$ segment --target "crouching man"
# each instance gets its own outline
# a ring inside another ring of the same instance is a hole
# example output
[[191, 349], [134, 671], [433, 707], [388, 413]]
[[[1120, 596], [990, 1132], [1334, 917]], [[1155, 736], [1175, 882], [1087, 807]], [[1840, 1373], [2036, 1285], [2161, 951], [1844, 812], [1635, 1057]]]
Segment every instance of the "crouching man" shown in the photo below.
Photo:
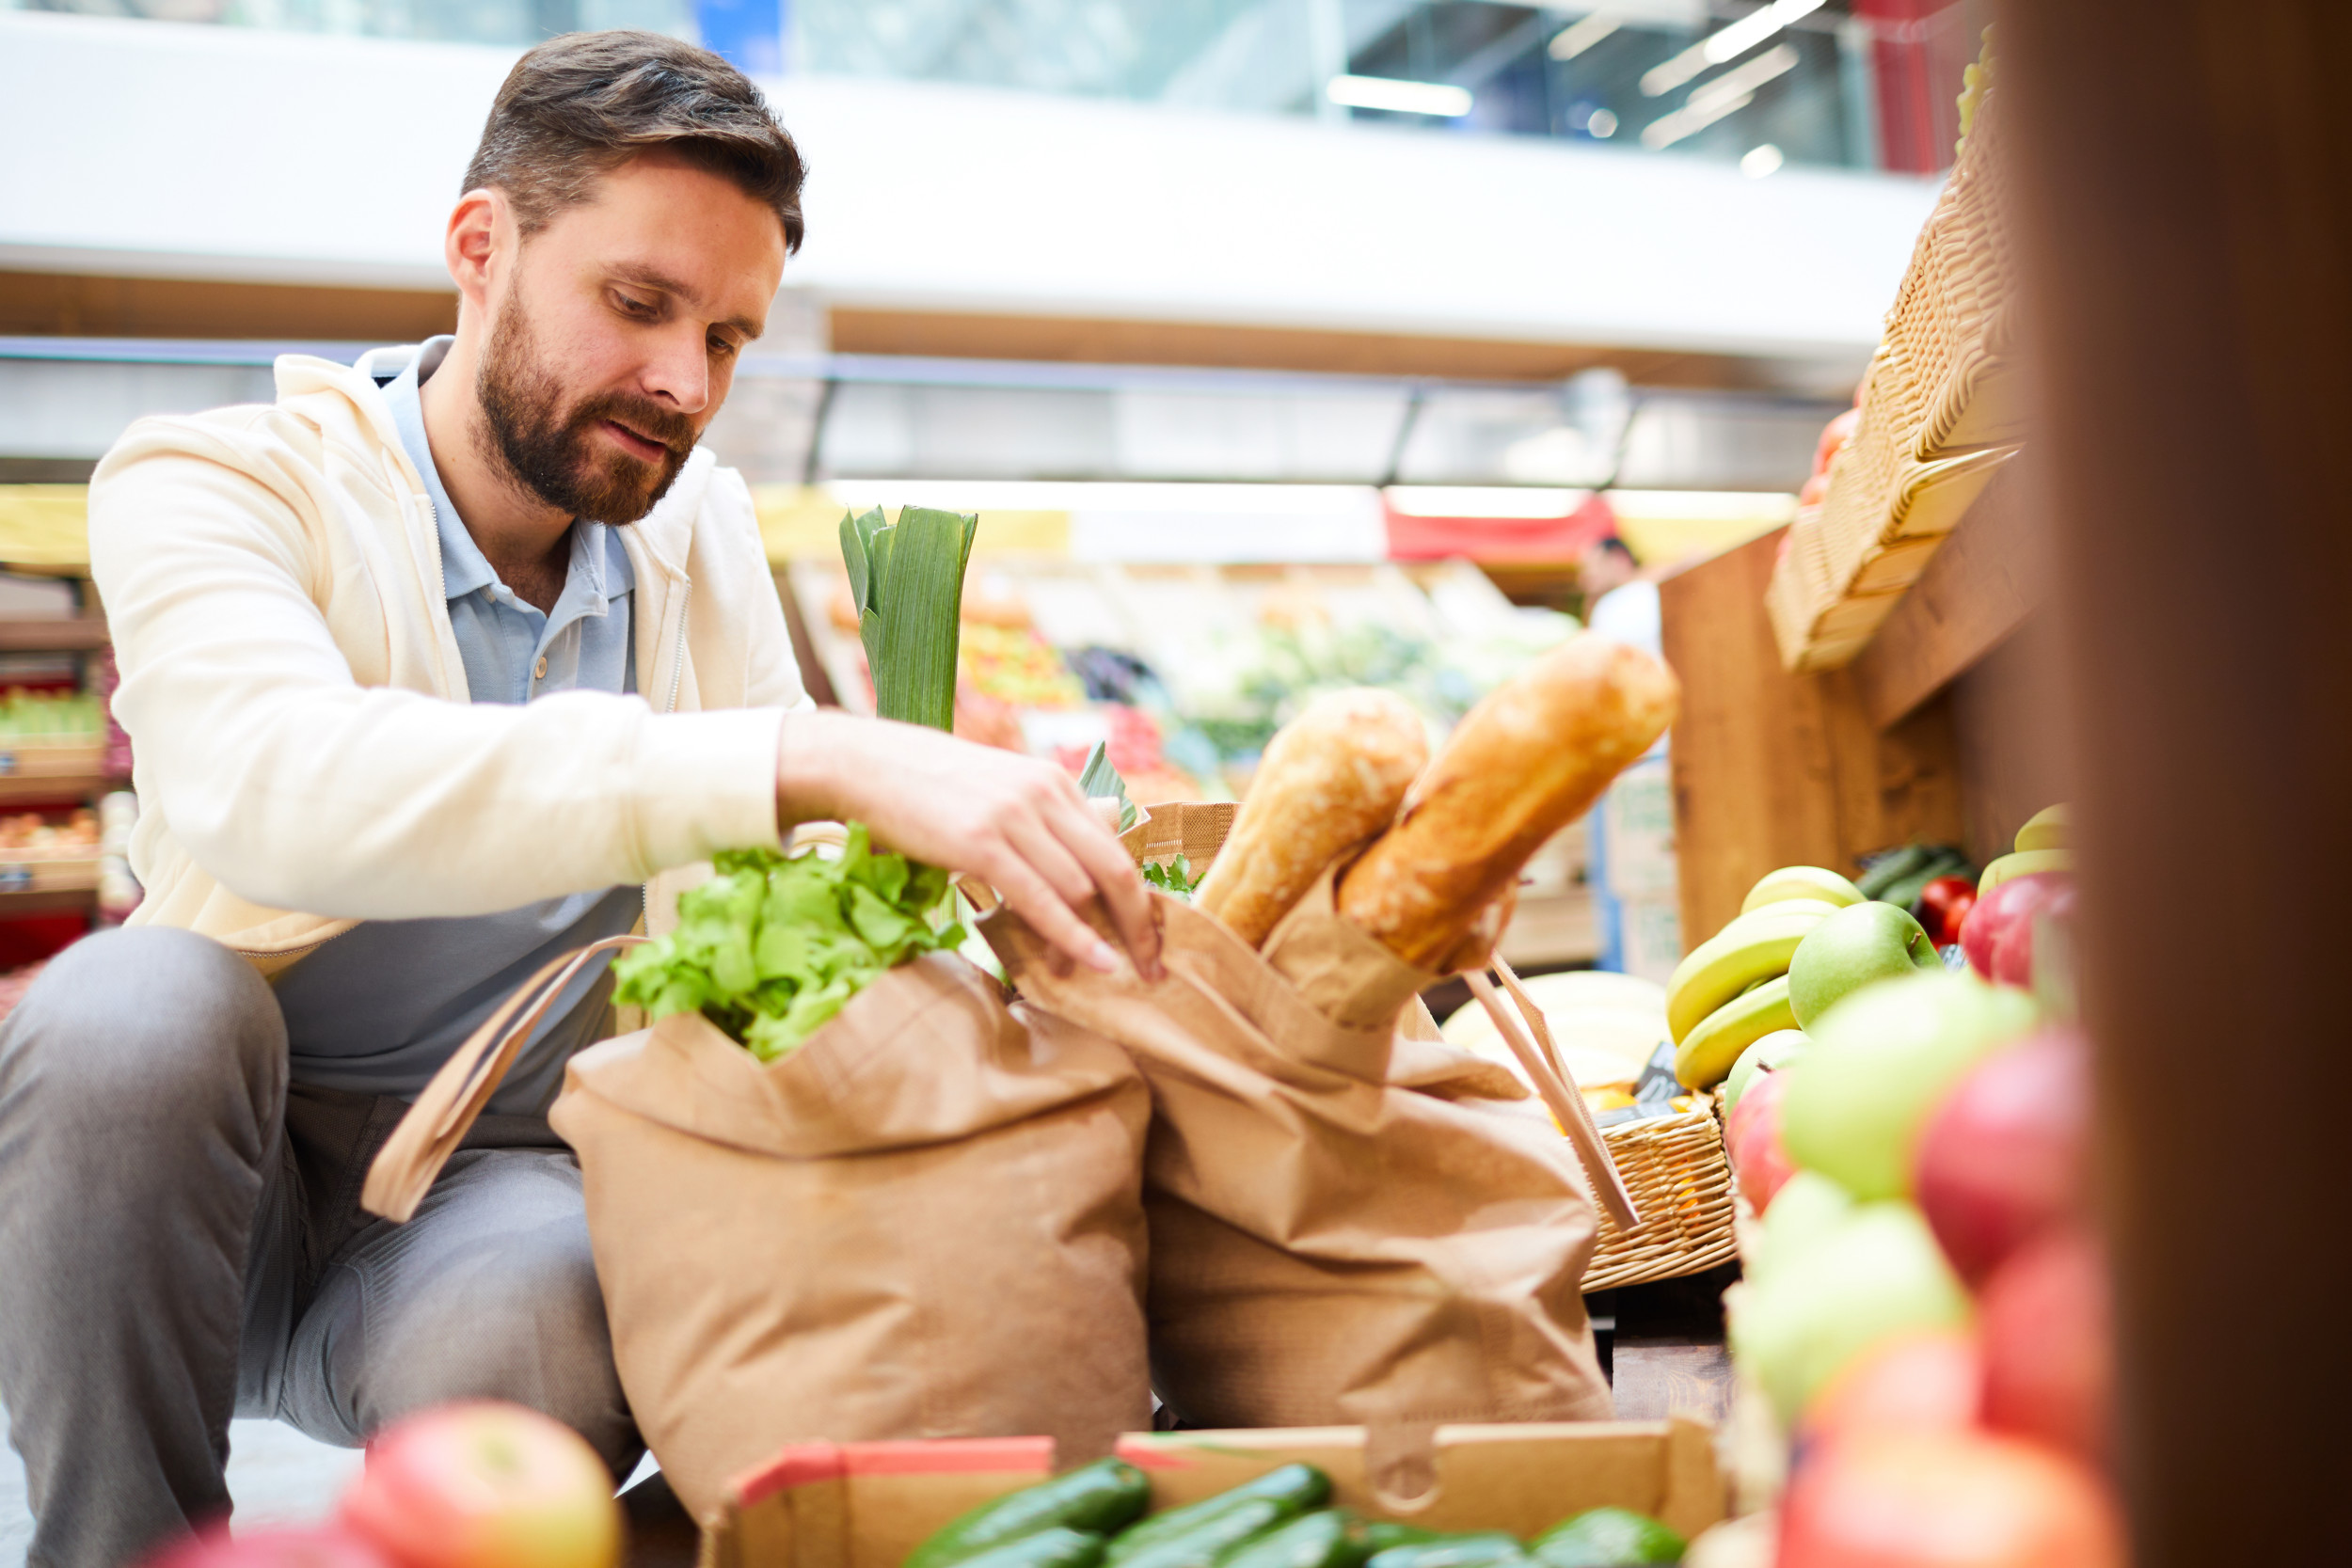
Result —
[[642, 1451], [616, 1376], [586, 1234], [578, 1166], [544, 1119], [567, 1055], [605, 1032], [609, 975], [585, 974], [551, 1010], [486, 1115], [406, 1227], [373, 1220], [356, 1206], [367, 1163], [411, 1097], [504, 994], [554, 953], [666, 916], [660, 875], [813, 819], [856, 817], [908, 854], [983, 878], [1079, 963], [1116, 963], [1078, 913], [1100, 898], [1140, 968], [1157, 968], [1148, 906], [1130, 863], [1058, 768], [923, 730], [813, 710], [802, 691], [745, 483], [697, 446], [802, 238], [802, 160], [751, 83], [710, 53], [645, 33], [563, 37], [524, 55], [500, 91], [444, 238], [460, 299], [455, 335], [343, 366], [296, 356], [278, 362], [274, 404], [135, 423], [100, 467], [90, 492], [92, 567], [115, 633], [142, 810], [131, 859], [149, 894], [134, 924], [61, 954], [0, 1032], [0, 1396], [30, 1478], [34, 1564], [108, 1568], [228, 1508], [223, 1474], [231, 1415], [278, 1418], [342, 1445], [421, 1405], [472, 1395], [519, 1400], [571, 1423], [622, 1474]]

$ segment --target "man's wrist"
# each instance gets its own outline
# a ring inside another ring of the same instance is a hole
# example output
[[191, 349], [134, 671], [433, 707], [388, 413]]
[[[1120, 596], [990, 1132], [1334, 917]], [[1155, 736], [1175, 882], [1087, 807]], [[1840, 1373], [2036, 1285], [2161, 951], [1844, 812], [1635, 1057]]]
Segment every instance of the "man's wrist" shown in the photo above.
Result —
[[847, 749], [841, 728], [851, 720], [837, 712], [802, 709], [786, 713], [780, 731], [777, 765], [777, 814], [780, 832], [787, 832], [800, 822], [838, 819], [846, 815], [839, 768]]

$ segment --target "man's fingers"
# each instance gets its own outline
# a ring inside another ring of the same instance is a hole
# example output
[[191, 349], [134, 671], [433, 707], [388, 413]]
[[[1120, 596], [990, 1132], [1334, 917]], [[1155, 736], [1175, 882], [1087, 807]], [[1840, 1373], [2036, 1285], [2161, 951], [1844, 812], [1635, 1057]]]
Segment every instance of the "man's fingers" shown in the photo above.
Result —
[[1039, 875], [1016, 856], [1009, 856], [1007, 865], [992, 879], [1008, 904], [1045, 940], [1081, 964], [1104, 973], [1114, 973], [1118, 967], [1118, 954], [1089, 927], [1085, 924]]
[[1062, 840], [1085, 869], [1091, 884], [1089, 891], [1098, 891], [1123, 944], [1127, 947], [1139, 974], [1153, 982], [1162, 977], [1159, 963], [1159, 934], [1149, 895], [1131, 856], [1116, 839], [1095, 830], [1095, 825], [1083, 816], [1070, 819]]
[[1018, 819], [1006, 825], [1005, 836], [1013, 853], [1040, 875], [1062, 902], [1075, 911], [1095, 895], [1095, 879], [1055, 833], [1048, 822], [1033, 819]]

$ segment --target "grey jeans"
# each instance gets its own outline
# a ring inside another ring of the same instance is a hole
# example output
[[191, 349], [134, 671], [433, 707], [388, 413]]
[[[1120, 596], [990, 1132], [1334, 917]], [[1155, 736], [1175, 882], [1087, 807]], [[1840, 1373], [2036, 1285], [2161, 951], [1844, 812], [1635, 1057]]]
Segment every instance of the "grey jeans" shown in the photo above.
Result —
[[224, 1474], [230, 1416], [280, 1418], [322, 1441], [356, 1446], [388, 1419], [449, 1398], [503, 1397], [551, 1414], [580, 1431], [621, 1476], [643, 1451], [619, 1386], [591, 1257], [577, 1163], [540, 1118], [484, 1117], [405, 1227], [373, 1219], [356, 1206], [367, 1163], [405, 1106], [390, 1099], [288, 1086], [285, 1027], [269, 988], [245, 961], [214, 942], [183, 931], [143, 927], [90, 936], [56, 958], [0, 1030], [0, 1397], [26, 1469], [36, 1527], [28, 1560], [44, 1568], [117, 1568], [173, 1533], [228, 1511]]

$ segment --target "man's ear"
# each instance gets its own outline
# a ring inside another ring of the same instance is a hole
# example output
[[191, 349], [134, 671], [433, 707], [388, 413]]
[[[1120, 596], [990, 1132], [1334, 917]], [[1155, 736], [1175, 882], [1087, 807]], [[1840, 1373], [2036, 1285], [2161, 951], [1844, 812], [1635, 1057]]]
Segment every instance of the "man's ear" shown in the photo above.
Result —
[[516, 238], [512, 210], [504, 192], [488, 186], [467, 191], [452, 212], [445, 236], [445, 264], [464, 301], [478, 310], [485, 309], [500, 271]]

